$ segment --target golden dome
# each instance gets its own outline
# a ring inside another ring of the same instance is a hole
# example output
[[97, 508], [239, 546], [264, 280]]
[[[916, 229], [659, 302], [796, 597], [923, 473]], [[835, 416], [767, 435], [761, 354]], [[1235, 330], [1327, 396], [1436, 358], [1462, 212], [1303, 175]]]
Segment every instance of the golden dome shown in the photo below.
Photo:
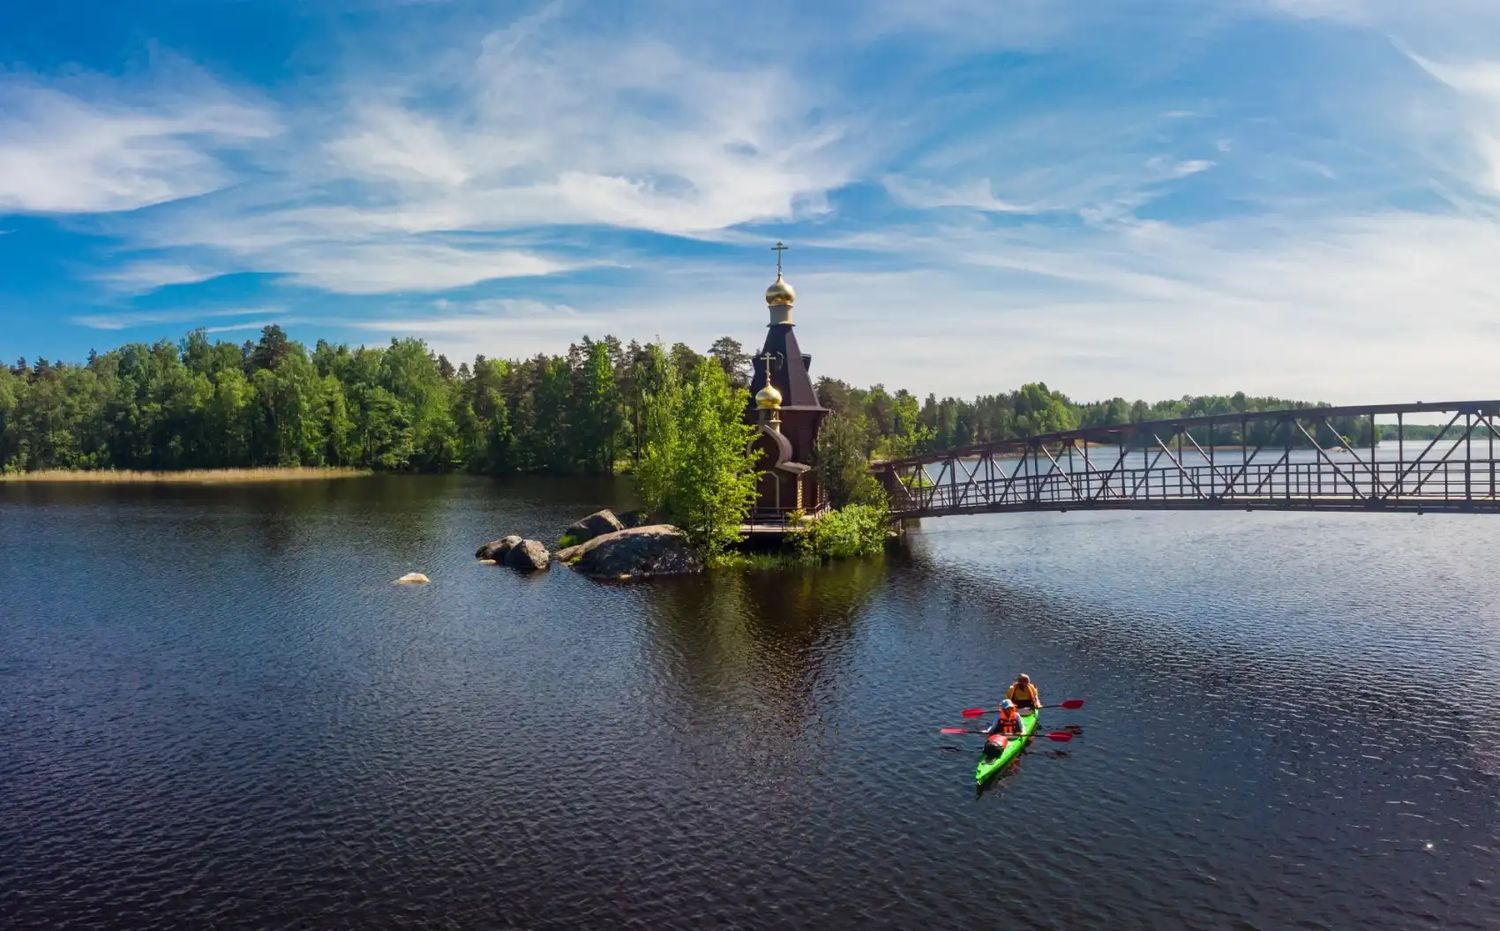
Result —
[[773, 306], [784, 305], [788, 306], [793, 304], [795, 299], [795, 292], [791, 285], [783, 279], [779, 272], [775, 282], [766, 290], [766, 298], [767, 304]]
[[768, 382], [755, 396], [755, 401], [757, 408], [765, 410], [780, 409], [782, 402], [782, 394], [772, 385]]

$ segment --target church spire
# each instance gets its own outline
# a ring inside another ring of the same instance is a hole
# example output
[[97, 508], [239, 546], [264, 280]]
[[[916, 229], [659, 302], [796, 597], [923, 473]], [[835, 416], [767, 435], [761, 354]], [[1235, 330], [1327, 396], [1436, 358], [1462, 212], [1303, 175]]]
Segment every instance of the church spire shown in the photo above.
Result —
[[782, 254], [789, 248], [779, 240], [771, 249], [777, 253], [777, 276], [775, 282], [766, 290], [766, 299], [770, 314], [772, 324], [792, 324], [792, 306], [795, 300], [795, 292], [791, 285], [784, 280], [782, 273]]

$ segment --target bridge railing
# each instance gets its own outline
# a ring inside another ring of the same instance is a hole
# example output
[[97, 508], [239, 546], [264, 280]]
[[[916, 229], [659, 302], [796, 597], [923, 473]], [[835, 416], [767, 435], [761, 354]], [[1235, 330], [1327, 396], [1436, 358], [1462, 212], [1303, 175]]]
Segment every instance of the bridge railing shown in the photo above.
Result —
[[897, 516], [995, 510], [1026, 510], [1090, 508], [1172, 508], [1253, 507], [1295, 509], [1500, 509], [1500, 459], [1443, 463], [1414, 470], [1406, 463], [1374, 462], [1369, 469], [1325, 462], [1251, 463], [1247, 466], [1199, 465], [1161, 468], [1130, 467], [1094, 472], [1082, 471], [1003, 475], [902, 490], [892, 496], [892, 510]]
[[[889, 494], [893, 515], [914, 517], [992, 511], [1097, 508], [1265, 508], [1319, 510], [1411, 510], [1500, 511], [1499, 401], [1247, 413], [1097, 428], [989, 444], [877, 464], [872, 469]], [[1404, 413], [1451, 413], [1444, 425], [1423, 428], [1422, 439], [1405, 439]], [[1382, 413], [1396, 417], [1394, 429], [1375, 420]], [[1356, 429], [1368, 442], [1355, 444], [1348, 433]], [[1226, 446], [1214, 445], [1227, 434], [1238, 441]], [[1379, 443], [1382, 429], [1397, 442]]]

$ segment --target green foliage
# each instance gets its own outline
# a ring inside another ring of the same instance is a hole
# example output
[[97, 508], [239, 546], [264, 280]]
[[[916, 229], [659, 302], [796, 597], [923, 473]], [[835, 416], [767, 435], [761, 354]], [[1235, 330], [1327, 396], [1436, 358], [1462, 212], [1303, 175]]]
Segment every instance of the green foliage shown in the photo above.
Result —
[[[393, 340], [388, 346], [351, 348], [320, 341], [311, 351], [274, 325], [245, 345], [212, 341], [200, 330], [177, 342], [133, 343], [90, 356], [84, 365], [24, 359], [0, 368], [0, 469], [161, 469], [341, 465], [388, 470], [452, 471], [497, 474], [544, 469], [562, 472], [609, 472], [619, 458], [640, 464], [650, 439], [672, 440], [662, 421], [682, 411], [706, 359], [737, 388], [746, 375], [744, 347], [728, 336], [715, 342], [706, 356], [681, 343], [665, 347], [585, 337], [562, 354], [518, 360], [475, 359], [456, 368], [418, 339]], [[815, 459], [825, 484], [840, 504], [878, 499], [864, 479], [862, 462], [1081, 426], [1312, 406], [1284, 399], [1243, 395], [1196, 396], [1152, 403], [1122, 399], [1079, 404], [1039, 383], [970, 400], [929, 396], [923, 402], [906, 390], [860, 389], [825, 377], [818, 384], [821, 399], [832, 411]], [[1282, 445], [1286, 440], [1274, 423], [1251, 424], [1246, 437], [1231, 423], [1191, 432], [1197, 443]], [[1371, 441], [1368, 419], [1341, 418], [1331, 425], [1351, 446], [1364, 447]], [[1428, 439], [1438, 428], [1407, 425], [1408, 440]], [[1307, 446], [1307, 440], [1294, 431], [1292, 445]]]
[[738, 538], [738, 528], [745, 522], [755, 498], [754, 456], [748, 448], [755, 429], [743, 420], [749, 397], [743, 389], [732, 387], [722, 368], [712, 360], [700, 359], [686, 380], [674, 365], [652, 367], [659, 379], [643, 405], [642, 420], [645, 425], [645, 443], [635, 475], [639, 493], [647, 511], [678, 526], [704, 558], [712, 560]]
[[820, 482], [833, 506], [838, 509], [851, 504], [886, 505], [886, 495], [870, 471], [868, 442], [872, 432], [865, 415], [835, 412], [825, 419], [819, 432], [814, 457], [814, 465]]
[[910, 475], [901, 478], [901, 484], [909, 489], [925, 489], [933, 487], [935, 483], [931, 477], [923, 470], [920, 469], [915, 471]]
[[852, 504], [845, 507], [828, 511], [803, 523], [792, 537], [793, 546], [798, 553], [810, 559], [846, 558], [873, 555], [882, 552], [888, 538], [889, 514], [883, 506], [867, 504]]
[[0, 368], [0, 469], [171, 469], [286, 465], [350, 465], [386, 470], [467, 471], [490, 474], [539, 469], [567, 472], [609, 472], [621, 447], [639, 452], [641, 423], [640, 394], [626, 389], [657, 384], [659, 371], [695, 366], [703, 357], [684, 345], [651, 358], [635, 343], [628, 352], [616, 338], [584, 339], [564, 356], [541, 356], [517, 362], [483, 358], [456, 367], [415, 338], [394, 340], [386, 347], [351, 348], [320, 341], [311, 352], [273, 325], [245, 345], [211, 341], [203, 331], [193, 331], [178, 343], [132, 344], [90, 357], [86, 365], [20, 362]]
[[[1205, 415], [1301, 408], [1325, 405], [1271, 397], [1250, 397], [1241, 392], [1233, 395], [1190, 396], [1152, 403], [1115, 398], [1098, 402], [1078, 403], [1040, 383], [1027, 384], [1013, 392], [981, 396], [968, 400], [930, 395], [918, 406], [915, 397], [902, 390], [889, 395], [881, 385], [863, 390], [834, 379], [822, 378], [816, 387], [824, 404], [837, 412], [864, 418], [868, 430], [867, 445], [879, 458], [892, 458], [1038, 434], [1112, 424], [1175, 419]], [[1331, 425], [1356, 445], [1367, 445], [1370, 439], [1369, 418], [1336, 418]], [[1241, 440], [1237, 426], [1225, 423], [1209, 435], [1207, 429], [1195, 428], [1190, 433], [1198, 443], [1238, 444]], [[1274, 423], [1251, 424], [1245, 443], [1278, 445], [1286, 441]], [[1292, 446], [1308, 446], [1306, 439], [1294, 433]], [[1318, 437], [1327, 444], [1334, 440], [1332, 434]]]
[[586, 340], [586, 355], [578, 371], [573, 389], [574, 433], [574, 447], [583, 458], [574, 464], [584, 471], [607, 472], [612, 468], [615, 455], [615, 439], [622, 425], [619, 390], [616, 384], [613, 364], [605, 344]]

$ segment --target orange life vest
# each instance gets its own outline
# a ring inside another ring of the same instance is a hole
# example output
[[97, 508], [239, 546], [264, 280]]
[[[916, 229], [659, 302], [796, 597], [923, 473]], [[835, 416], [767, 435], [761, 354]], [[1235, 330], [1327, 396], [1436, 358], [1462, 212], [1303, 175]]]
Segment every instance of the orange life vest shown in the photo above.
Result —
[[1019, 712], [1014, 708], [1009, 709], [1000, 709], [996, 730], [997, 733], [1010, 735], [1021, 733], [1021, 722]]
[[1006, 697], [1022, 707], [1036, 707], [1039, 703], [1038, 691], [1033, 683], [1023, 685], [1019, 682], [1015, 682], [1008, 690]]

